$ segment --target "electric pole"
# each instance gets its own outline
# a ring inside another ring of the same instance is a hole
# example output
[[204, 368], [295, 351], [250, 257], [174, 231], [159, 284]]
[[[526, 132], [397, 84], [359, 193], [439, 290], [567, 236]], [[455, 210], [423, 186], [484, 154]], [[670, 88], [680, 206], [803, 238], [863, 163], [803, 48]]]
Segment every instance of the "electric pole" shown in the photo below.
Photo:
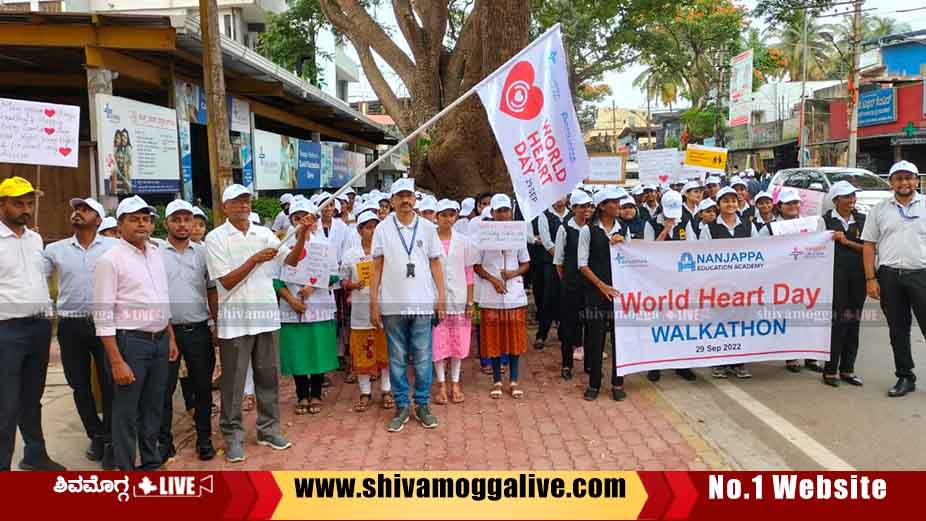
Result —
[[201, 33], [203, 50], [203, 74], [207, 108], [207, 129], [210, 178], [212, 193], [213, 224], [217, 226], [224, 222], [224, 215], [222, 211], [222, 193], [227, 186], [232, 183], [231, 150], [221, 43], [221, 37], [219, 30], [217, 0], [199, 0]]
[[798, 162], [800, 167], [805, 167], [806, 142], [807, 134], [805, 126], [805, 107], [806, 85], [806, 79], [808, 67], [807, 58], [807, 38], [809, 17], [809, 13], [807, 9], [803, 10], [802, 53], [802, 76], [799, 119], [799, 155]]
[[858, 140], [858, 92], [860, 79], [859, 70], [860, 46], [862, 35], [862, 18], [861, 11], [863, 0], [854, 0], [854, 9], [852, 39], [852, 61], [849, 80], [849, 101], [848, 106], [849, 126], [847, 166], [851, 168], [856, 167]]

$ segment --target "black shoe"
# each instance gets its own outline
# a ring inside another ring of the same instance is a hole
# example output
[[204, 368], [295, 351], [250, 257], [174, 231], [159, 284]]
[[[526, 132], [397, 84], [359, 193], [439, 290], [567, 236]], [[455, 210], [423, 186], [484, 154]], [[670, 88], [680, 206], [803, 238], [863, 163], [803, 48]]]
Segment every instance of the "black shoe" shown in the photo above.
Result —
[[118, 470], [114, 460], [114, 455], [113, 446], [110, 442], [104, 445], [104, 451], [102, 461], [102, 470], [109, 471]]
[[845, 382], [853, 386], [859, 386], [859, 387], [863, 386], [863, 380], [857, 376], [854, 375], [850, 376], [840, 375], [840, 379]]
[[657, 382], [660, 380], [661, 376], [661, 371], [659, 370], [651, 370], [647, 372], [647, 379], [652, 382]]
[[584, 391], [584, 399], [587, 401], [593, 401], [597, 399], [599, 393], [599, 389], [596, 389], [589, 387]]
[[839, 387], [838, 378], [836, 377], [828, 376], [824, 374], [822, 377], [822, 380], [824, 384], [832, 387], [837, 388]]
[[176, 456], [176, 449], [172, 443], [168, 445], [160, 445], [159, 450], [162, 464], [167, 464], [170, 460]]
[[103, 458], [104, 446], [104, 441], [102, 437], [94, 437], [85, 453], [86, 458], [91, 461], [99, 461]]
[[36, 461], [27, 461], [24, 459], [19, 462], [18, 466], [21, 470], [28, 471], [65, 471], [66, 469], [64, 466], [54, 461], [46, 455], [44, 458]]
[[816, 361], [812, 360], [805, 360], [804, 367], [812, 371], [819, 373], [825, 372], [823, 366]]
[[791, 372], [794, 373], [800, 373], [802, 369], [800, 365], [796, 364], [786, 364], [786, 369]]
[[212, 459], [216, 456], [216, 452], [210, 440], [209, 442], [197, 446], [197, 453], [199, 460], [203, 461], [207, 461]]
[[909, 377], [900, 377], [894, 387], [888, 391], [888, 397], [901, 397], [915, 390], [915, 381]]
[[627, 397], [626, 393], [623, 389], [616, 387], [612, 387], [612, 397], [614, 401], [623, 401]]
[[675, 373], [682, 378], [687, 381], [693, 381], [697, 380], [697, 375], [690, 369], [675, 369]]
[[563, 367], [561, 370], [561, 375], [563, 379], [567, 381], [572, 379], [573, 378], [573, 374], [572, 369], [567, 367]]

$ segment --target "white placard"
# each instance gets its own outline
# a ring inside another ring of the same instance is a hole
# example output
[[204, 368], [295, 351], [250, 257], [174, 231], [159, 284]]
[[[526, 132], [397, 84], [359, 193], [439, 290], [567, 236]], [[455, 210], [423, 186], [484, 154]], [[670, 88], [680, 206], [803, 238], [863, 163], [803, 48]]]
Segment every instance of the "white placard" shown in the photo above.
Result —
[[752, 107], [753, 65], [753, 51], [750, 49], [734, 57], [731, 61], [731, 74], [729, 102], [730, 106], [730, 113], [729, 126], [733, 127], [748, 124]]
[[326, 240], [313, 237], [305, 246], [303, 254], [297, 266], [290, 266], [284, 263], [280, 271], [280, 280], [285, 282], [303, 285], [307, 284], [313, 287], [324, 289], [329, 287], [329, 278], [331, 274], [331, 264], [328, 255], [329, 242]]
[[586, 183], [592, 184], [599, 183], [620, 183], [624, 160], [622, 156], [594, 156], [589, 158], [590, 164], [590, 171]]
[[683, 152], [673, 148], [665, 148], [661, 149], [638, 151], [637, 155], [640, 184], [655, 184], [670, 183], [679, 179], [681, 175], [682, 169]]
[[77, 168], [78, 162], [80, 107], [74, 106], [0, 98], [0, 163], [13, 163]]
[[775, 220], [770, 223], [772, 233], [776, 236], [806, 233], [818, 231], [820, 218], [815, 216], [808, 216], [795, 219], [781, 220]]
[[524, 221], [506, 221], [502, 222], [490, 221], [481, 221], [477, 227], [478, 232], [476, 245], [478, 249], [487, 251], [506, 250], [517, 250], [526, 247], [526, 226]]
[[109, 195], [132, 193], [167, 193], [180, 191], [180, 159], [178, 139], [177, 113], [175, 109], [144, 103], [125, 98], [96, 93], [96, 119], [98, 123], [98, 154], [101, 179]]
[[287, 190], [295, 187], [298, 162], [298, 140], [290, 137], [255, 129], [253, 136], [254, 147], [253, 154], [255, 177], [255, 185], [258, 190]]
[[617, 375], [623, 375], [657, 369], [704, 367], [772, 360], [805, 359], [829, 360], [830, 349], [834, 241], [828, 232], [718, 241], [673, 241], [667, 242], [633, 241], [612, 247], [612, 286], [620, 293], [614, 300]]
[[229, 115], [230, 129], [232, 132], [251, 133], [251, 127], [249, 103], [247, 101], [232, 97], [229, 97]]

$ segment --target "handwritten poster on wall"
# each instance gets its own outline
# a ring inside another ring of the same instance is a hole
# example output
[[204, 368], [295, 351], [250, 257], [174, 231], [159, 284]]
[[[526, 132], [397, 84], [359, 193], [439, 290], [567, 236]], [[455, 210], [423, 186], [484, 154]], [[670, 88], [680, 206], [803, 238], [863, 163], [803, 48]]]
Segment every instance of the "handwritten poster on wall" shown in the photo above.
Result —
[[77, 168], [78, 162], [80, 107], [74, 106], [0, 98], [0, 162], [53, 166], [59, 166]]

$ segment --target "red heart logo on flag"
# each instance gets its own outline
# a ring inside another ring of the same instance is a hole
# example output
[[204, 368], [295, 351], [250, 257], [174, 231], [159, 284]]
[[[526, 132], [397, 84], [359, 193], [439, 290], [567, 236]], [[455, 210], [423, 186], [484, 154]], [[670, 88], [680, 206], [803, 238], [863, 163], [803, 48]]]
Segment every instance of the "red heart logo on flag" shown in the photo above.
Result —
[[54, 130], [56, 129], [47, 127], [43, 129], [45, 133], [50, 136], [51, 135], [56, 131]]
[[44, 113], [47, 117], [51, 118], [52, 117], [56, 114], [56, 111], [53, 109], [44, 109]]
[[318, 280], [317, 277], [311, 277], [309, 281], [310, 283], [314, 285], [317, 281]]
[[669, 175], [664, 174], [657, 177], [661, 183], [664, 183], [668, 181], [669, 177]]
[[61, 155], [66, 157], [71, 153], [72, 149], [68, 147], [61, 147], [57, 150]]
[[513, 117], [524, 120], [531, 120], [539, 114], [544, 104], [543, 90], [533, 84], [535, 76], [534, 69], [530, 62], [522, 61], [516, 64], [508, 75], [503, 89], [500, 110]]

